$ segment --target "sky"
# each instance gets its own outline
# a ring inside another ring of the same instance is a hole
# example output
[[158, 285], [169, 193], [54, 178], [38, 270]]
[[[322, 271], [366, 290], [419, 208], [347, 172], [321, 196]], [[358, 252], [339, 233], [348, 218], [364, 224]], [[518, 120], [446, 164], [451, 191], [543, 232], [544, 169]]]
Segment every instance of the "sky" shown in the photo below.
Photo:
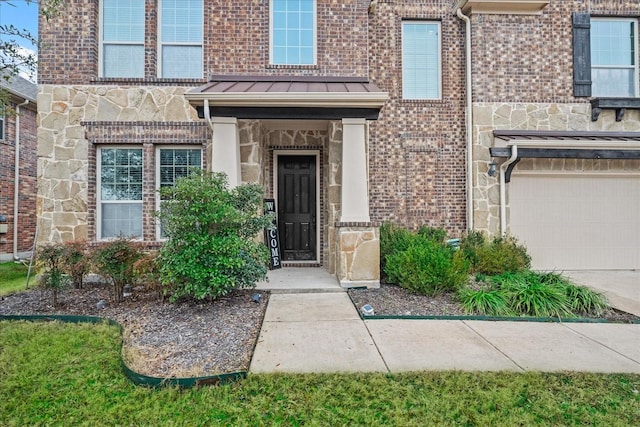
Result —
[[[0, 25], [5, 26], [12, 25], [20, 30], [26, 30], [33, 36], [37, 37], [38, 31], [38, 8], [37, 1], [33, 1], [28, 3], [24, 0], [0, 0]], [[36, 52], [36, 47], [24, 39], [17, 39], [17, 42], [22, 45], [28, 50], [32, 52]], [[31, 76], [24, 73], [19, 73], [24, 77], [34, 82], [35, 76]]]
[[[28, 3], [24, 0], [7, 0], [3, 1], [0, 1], [0, 25], [12, 25], [21, 30], [25, 29], [35, 36], [37, 36], [38, 12], [38, 7], [37, 2], [33, 2]], [[33, 46], [25, 46], [29, 48]]]

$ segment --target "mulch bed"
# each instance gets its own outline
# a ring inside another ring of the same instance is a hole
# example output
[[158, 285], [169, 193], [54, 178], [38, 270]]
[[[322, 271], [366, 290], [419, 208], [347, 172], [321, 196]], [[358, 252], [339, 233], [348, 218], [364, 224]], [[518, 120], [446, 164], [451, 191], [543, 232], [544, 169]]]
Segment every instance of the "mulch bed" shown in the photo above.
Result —
[[[199, 302], [188, 300], [171, 303], [161, 301], [154, 292], [144, 287], [134, 287], [132, 295], [120, 303], [114, 303], [109, 286], [99, 283], [90, 283], [79, 289], [67, 289], [60, 293], [58, 306], [52, 308], [49, 292], [37, 288], [0, 298], [0, 315], [32, 315], [55, 314], [105, 317], [118, 321], [124, 328], [124, 358], [128, 366], [136, 372], [154, 377], [175, 378], [204, 376], [248, 370], [268, 301], [268, 293], [262, 292], [259, 303], [252, 300], [255, 290], [238, 290], [216, 300]], [[100, 310], [96, 305], [99, 300], [106, 301], [106, 307]]]
[[[352, 289], [348, 292], [358, 311], [366, 304], [372, 305], [375, 316], [469, 316], [456, 300], [455, 296], [450, 294], [443, 294], [435, 297], [415, 294], [397, 285], [381, 284], [379, 289]], [[587, 315], [583, 317], [594, 319], [602, 319], [610, 322], [629, 323], [640, 321], [640, 317], [615, 309], [609, 309], [599, 317]]]
[[[118, 321], [124, 328], [124, 359], [129, 367], [139, 373], [156, 377], [175, 378], [204, 376], [248, 370], [269, 298], [268, 292], [260, 292], [261, 297], [258, 303], [252, 300], [255, 290], [239, 290], [213, 301], [201, 301], [185, 300], [174, 303], [161, 301], [153, 291], [142, 286], [134, 288], [132, 296], [119, 303], [113, 303], [110, 287], [103, 283], [88, 283], [81, 289], [68, 289], [60, 293], [58, 307], [52, 307], [49, 292], [37, 288], [0, 298], [0, 315], [30, 315], [59, 314], [106, 317]], [[382, 284], [379, 289], [352, 289], [348, 292], [357, 310], [367, 303], [373, 307], [375, 315], [398, 316], [467, 316], [453, 296], [446, 294], [434, 297], [413, 294], [396, 285]], [[627, 323], [640, 321], [639, 317], [611, 308], [601, 318], [612, 322]], [[99, 300], [106, 300], [106, 307], [100, 310], [96, 305]]]

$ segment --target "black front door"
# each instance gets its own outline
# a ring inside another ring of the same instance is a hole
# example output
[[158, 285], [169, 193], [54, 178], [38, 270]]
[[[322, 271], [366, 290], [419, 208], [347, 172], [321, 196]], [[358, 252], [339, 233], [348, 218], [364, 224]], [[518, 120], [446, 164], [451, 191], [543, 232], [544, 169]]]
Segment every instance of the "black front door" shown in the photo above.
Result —
[[296, 156], [290, 155], [283, 155], [278, 157], [278, 227], [283, 261], [292, 261], [316, 260], [316, 157], [307, 155]]

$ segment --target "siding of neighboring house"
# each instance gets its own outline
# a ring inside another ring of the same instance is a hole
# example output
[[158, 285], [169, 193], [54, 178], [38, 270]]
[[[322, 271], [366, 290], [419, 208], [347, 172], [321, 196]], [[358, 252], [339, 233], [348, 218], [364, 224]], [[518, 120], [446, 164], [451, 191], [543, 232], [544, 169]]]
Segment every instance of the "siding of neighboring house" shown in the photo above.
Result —
[[[14, 253], [14, 239], [17, 239], [17, 256], [26, 256], [32, 249], [34, 242], [36, 223], [36, 196], [37, 192], [36, 173], [37, 158], [36, 137], [37, 128], [36, 121], [35, 103], [31, 102], [27, 107], [20, 107], [19, 173], [18, 208], [18, 229], [14, 229], [14, 207], [16, 124], [16, 115], [9, 115], [4, 118], [4, 137], [0, 142], [0, 215], [5, 215], [6, 221], [0, 224], [7, 224], [8, 231], [6, 234], [0, 234], [0, 261], [12, 260]], [[18, 106], [14, 97], [9, 105], [13, 110]]]

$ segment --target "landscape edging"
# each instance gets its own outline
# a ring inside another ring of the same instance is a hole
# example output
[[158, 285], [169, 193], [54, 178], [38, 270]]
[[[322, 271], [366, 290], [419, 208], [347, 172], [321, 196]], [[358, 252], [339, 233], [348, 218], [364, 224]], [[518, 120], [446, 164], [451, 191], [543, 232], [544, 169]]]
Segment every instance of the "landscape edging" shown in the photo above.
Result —
[[[124, 344], [121, 338], [120, 343], [120, 359], [122, 368], [126, 377], [136, 385], [150, 387], [174, 387], [189, 388], [202, 385], [219, 385], [234, 382], [246, 378], [248, 372], [242, 371], [208, 376], [179, 378], [173, 378], [153, 377], [138, 373], [129, 368], [124, 361], [122, 357], [122, 348]], [[105, 323], [118, 328], [122, 337], [123, 328], [121, 324], [112, 319], [93, 316], [61, 315], [0, 315], [0, 320], [14, 321], [19, 320], [36, 322], [37, 321], [58, 321], [66, 323], [90, 323], [94, 324]]]

